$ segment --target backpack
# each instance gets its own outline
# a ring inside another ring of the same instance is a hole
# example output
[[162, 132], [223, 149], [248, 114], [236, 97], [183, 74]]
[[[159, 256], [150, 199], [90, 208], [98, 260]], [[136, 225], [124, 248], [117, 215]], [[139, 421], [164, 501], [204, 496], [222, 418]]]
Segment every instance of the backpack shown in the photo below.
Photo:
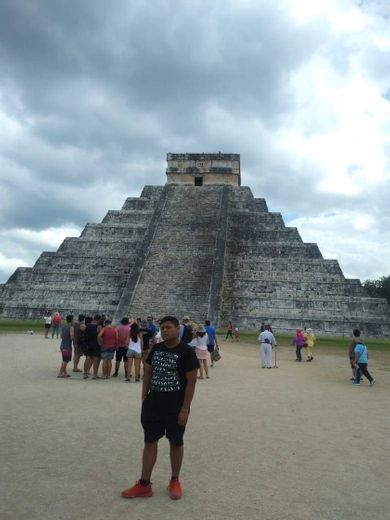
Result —
[[192, 327], [188, 325], [184, 325], [183, 332], [181, 340], [186, 343], [190, 343], [192, 341], [193, 337], [193, 331]]

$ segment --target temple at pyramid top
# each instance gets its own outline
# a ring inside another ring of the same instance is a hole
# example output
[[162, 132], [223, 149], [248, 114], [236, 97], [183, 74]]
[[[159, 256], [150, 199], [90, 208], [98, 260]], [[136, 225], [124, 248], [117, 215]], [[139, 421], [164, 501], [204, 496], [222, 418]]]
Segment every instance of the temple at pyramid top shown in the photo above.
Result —
[[189, 153], [181, 154], [167, 153], [167, 183], [176, 184], [181, 184], [197, 186], [210, 185], [220, 185], [241, 186], [240, 163], [240, 154], [220, 153]]

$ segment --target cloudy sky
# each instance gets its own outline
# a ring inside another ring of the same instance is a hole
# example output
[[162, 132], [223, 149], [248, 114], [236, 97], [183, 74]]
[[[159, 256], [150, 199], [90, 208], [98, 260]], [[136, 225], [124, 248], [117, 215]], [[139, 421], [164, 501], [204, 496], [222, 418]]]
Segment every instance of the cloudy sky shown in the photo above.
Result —
[[17, 266], [32, 266], [42, 250], [56, 250], [65, 236], [78, 236], [86, 222], [100, 222], [108, 209], [119, 209], [127, 196], [138, 196], [144, 184], [164, 184], [166, 152], [229, 152], [241, 154], [242, 184], [250, 186], [255, 196], [266, 197], [270, 210], [281, 211], [287, 225], [297, 226], [305, 242], [317, 242], [325, 258], [337, 258], [346, 276], [367, 279], [390, 274], [390, 2], [384, 0], [127, 0], [0, 0], [0, 282], [5, 282]]

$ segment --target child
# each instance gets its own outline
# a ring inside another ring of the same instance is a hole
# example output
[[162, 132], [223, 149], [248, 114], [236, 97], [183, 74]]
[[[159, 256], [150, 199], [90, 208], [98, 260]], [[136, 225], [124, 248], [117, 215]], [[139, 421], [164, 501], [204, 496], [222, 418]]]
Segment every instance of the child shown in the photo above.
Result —
[[68, 315], [66, 318], [66, 325], [63, 326], [61, 330], [61, 341], [60, 350], [62, 354], [62, 363], [59, 371], [58, 378], [65, 378], [70, 377], [66, 370], [68, 362], [70, 362], [72, 358], [72, 344], [74, 337], [73, 319], [73, 315]]

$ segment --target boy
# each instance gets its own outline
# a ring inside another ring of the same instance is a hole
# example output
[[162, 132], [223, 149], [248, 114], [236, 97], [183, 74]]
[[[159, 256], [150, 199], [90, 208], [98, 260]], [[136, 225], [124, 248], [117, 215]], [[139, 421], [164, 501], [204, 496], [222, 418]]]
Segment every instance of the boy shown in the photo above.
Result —
[[141, 423], [143, 427], [145, 444], [143, 454], [141, 479], [132, 487], [121, 492], [123, 498], [151, 497], [153, 493], [150, 479], [157, 456], [157, 446], [159, 439], [165, 435], [170, 443], [171, 478], [168, 488], [170, 499], [180, 499], [182, 495], [182, 489], [179, 481], [179, 477], [183, 456], [183, 436], [189, 415], [191, 402], [193, 398], [199, 364], [193, 349], [179, 339], [180, 324], [176, 317], [168, 316], [161, 319], [160, 324], [160, 329], [163, 341], [155, 345], [146, 359], [142, 393], [142, 400]]

